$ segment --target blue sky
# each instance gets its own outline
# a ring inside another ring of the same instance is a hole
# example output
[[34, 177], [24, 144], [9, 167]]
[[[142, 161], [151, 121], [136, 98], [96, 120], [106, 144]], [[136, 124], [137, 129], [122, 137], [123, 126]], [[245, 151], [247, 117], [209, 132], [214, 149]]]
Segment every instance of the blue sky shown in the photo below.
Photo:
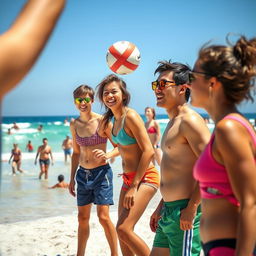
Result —
[[[207, 1], [203, 0], [193, 1], [154, 0], [104, 1], [68, 0], [66, 7], [44, 51], [31, 71], [19, 85], [4, 98], [2, 111], [4, 116], [73, 115], [77, 114], [72, 99], [72, 92], [78, 86], [84, 83], [94, 87], [107, 75], [111, 72], [106, 63], [106, 51], [114, 42], [124, 40], [133, 42], [139, 49], [141, 53], [141, 63], [137, 70], [131, 74], [122, 76], [127, 83], [132, 96], [130, 106], [136, 109], [139, 113], [143, 113], [146, 106], [152, 106], [156, 108], [158, 114], [164, 114], [164, 110], [156, 107], [154, 94], [150, 87], [150, 82], [156, 79], [153, 74], [159, 60], [172, 60], [186, 63], [192, 66], [196, 59], [199, 48], [206, 42], [212, 39], [214, 43], [225, 43], [225, 36], [230, 32], [242, 34], [250, 38], [256, 35], [256, 0], [219, 0]], [[27, 1], [19, 0], [0, 0], [0, 34], [8, 29], [23, 5]], [[242, 104], [240, 108], [243, 112], [256, 112], [256, 102], [252, 103]], [[97, 112], [102, 112], [100, 104], [96, 102], [93, 109]]]

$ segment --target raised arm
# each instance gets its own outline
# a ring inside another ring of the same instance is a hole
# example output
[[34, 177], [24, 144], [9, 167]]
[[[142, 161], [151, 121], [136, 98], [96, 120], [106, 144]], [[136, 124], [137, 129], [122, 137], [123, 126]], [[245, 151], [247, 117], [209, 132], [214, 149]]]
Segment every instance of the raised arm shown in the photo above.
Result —
[[0, 47], [1, 51], [0, 62], [0, 101], [4, 95], [14, 87], [26, 74], [32, 67], [45, 45], [65, 5], [65, 0], [28, 0], [22, 10], [9, 30], [0, 36]]

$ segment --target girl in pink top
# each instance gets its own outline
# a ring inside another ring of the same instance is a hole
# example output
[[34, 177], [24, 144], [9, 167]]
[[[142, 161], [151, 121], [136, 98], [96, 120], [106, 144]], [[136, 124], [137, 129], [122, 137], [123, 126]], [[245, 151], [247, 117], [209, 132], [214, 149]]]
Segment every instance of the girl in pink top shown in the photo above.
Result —
[[237, 109], [237, 105], [245, 99], [251, 99], [250, 90], [254, 84], [254, 78], [256, 74], [256, 38], [248, 40], [242, 35], [235, 45], [224, 46], [218, 45], [203, 47], [200, 52], [191, 75], [192, 105], [204, 108], [215, 122], [215, 129], [209, 144], [196, 163], [194, 170], [194, 176], [199, 181], [202, 199], [202, 213], [200, 229], [200, 233], [203, 244], [205, 255], [210, 256], [245, 256], [252, 255], [255, 247], [256, 235], [256, 140], [255, 130]]

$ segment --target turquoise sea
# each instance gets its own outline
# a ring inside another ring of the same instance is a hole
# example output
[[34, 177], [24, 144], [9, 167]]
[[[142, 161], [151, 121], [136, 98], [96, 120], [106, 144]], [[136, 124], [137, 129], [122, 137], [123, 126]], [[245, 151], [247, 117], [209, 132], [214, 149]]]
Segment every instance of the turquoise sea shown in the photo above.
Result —
[[[58, 174], [64, 174], [66, 182], [69, 182], [70, 168], [70, 163], [64, 164], [64, 155], [61, 146], [66, 135], [70, 135], [69, 126], [69, 122], [65, 123], [66, 116], [46, 116], [44, 117], [4, 117], [2, 121], [2, 174], [0, 184], [0, 223], [4, 223], [36, 219], [45, 217], [77, 213], [76, 204], [76, 200], [64, 189], [48, 189], [48, 186], [54, 185], [57, 181]], [[47, 138], [52, 150], [55, 162], [53, 166], [50, 166], [49, 173], [49, 180], [38, 181], [39, 166], [33, 164], [38, 146], [42, 144], [42, 138]], [[11, 172], [11, 167], [8, 162], [13, 143], [17, 143], [22, 152], [22, 167], [25, 171], [24, 175], [17, 173], [14, 177]], [[119, 191], [122, 183], [121, 178], [118, 178], [118, 174], [122, 173], [121, 161], [118, 157], [112, 165], [114, 176], [114, 196], [115, 206], [111, 207], [111, 210], [116, 210], [117, 206]], [[160, 125], [162, 134], [169, 120], [167, 115], [157, 115], [157, 119]], [[30, 153], [25, 150], [28, 140], [31, 140], [34, 147], [34, 152]], [[15, 121], [20, 129], [16, 131], [12, 130], [12, 134], [7, 134], [8, 128], [12, 127]], [[256, 117], [256, 113], [245, 115], [252, 123]], [[37, 129], [39, 125], [44, 125], [41, 133]], [[211, 130], [215, 127], [212, 122], [208, 125]], [[156, 207], [157, 202], [152, 202], [151, 206]], [[76, 118], [76, 116], [69, 116], [68, 119], [72, 118]], [[141, 115], [144, 121], [145, 116]], [[107, 146], [110, 150], [111, 145]]]

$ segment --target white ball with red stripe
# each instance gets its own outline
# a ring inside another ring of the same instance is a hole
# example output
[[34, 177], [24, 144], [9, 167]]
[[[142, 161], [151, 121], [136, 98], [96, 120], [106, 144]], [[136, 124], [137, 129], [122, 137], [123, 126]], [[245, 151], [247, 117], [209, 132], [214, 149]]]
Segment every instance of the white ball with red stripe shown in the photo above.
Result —
[[118, 41], [111, 46], [109, 47], [106, 58], [107, 59], [107, 63], [110, 69], [114, 72], [118, 74], [123, 75], [128, 74], [134, 71], [139, 65], [141, 57], [140, 58], [140, 53], [138, 49], [133, 43], [126, 41]]

